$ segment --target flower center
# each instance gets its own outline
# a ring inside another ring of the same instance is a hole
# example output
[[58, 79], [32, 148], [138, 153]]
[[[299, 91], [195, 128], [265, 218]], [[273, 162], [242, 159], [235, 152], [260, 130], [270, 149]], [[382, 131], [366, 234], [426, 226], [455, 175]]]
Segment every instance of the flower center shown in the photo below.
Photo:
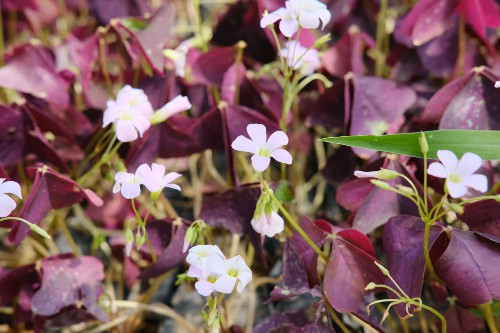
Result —
[[123, 120], [124, 120], [128, 121], [133, 119], [133, 115], [129, 113], [123, 113], [120, 115], [120, 119]]
[[460, 183], [461, 181], [461, 177], [459, 175], [455, 174], [450, 174], [448, 178], [450, 182], [456, 183]]
[[238, 270], [234, 268], [230, 268], [232, 269], [229, 269], [228, 274], [229, 276], [233, 277], [237, 277], [238, 275]]
[[216, 276], [212, 274], [213, 275], [211, 275], [207, 277], [207, 281], [211, 283], [215, 283], [217, 279], [217, 277]]
[[270, 150], [267, 146], [263, 146], [258, 149], [257, 154], [263, 157], [270, 157], [271, 153], [272, 153], [271, 148]]

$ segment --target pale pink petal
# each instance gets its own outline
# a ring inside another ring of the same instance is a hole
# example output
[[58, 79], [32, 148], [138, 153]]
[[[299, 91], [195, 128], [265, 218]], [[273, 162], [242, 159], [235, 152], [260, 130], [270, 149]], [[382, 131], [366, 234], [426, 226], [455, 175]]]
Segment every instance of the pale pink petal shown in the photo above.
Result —
[[284, 228], [284, 221], [282, 217], [276, 212], [272, 211], [270, 215], [267, 218], [268, 223], [269, 223], [266, 234], [268, 237], [272, 237], [277, 234], [283, 232]]
[[260, 124], [249, 124], [247, 127], [247, 131], [249, 135], [252, 140], [257, 146], [261, 146], [265, 144], [267, 139], [266, 131], [266, 127], [264, 125]]
[[117, 182], [118, 183], [115, 183], [112, 189], [113, 194], [114, 193], [118, 193], [119, 192], [121, 188], [121, 184]]
[[130, 173], [122, 172], [118, 172], [115, 176], [115, 181], [119, 183], [128, 182], [133, 182], [135, 178], [134, 174]]
[[496, 81], [495, 84], [495, 88], [499, 88], [500, 86], [500, 81]]
[[317, 13], [308, 11], [301, 11], [299, 17], [299, 22], [302, 27], [306, 29], [314, 29], [319, 27], [320, 23]]
[[103, 128], [107, 126], [118, 119], [121, 113], [121, 110], [117, 107], [115, 102], [109, 101], [108, 104], [108, 108], [104, 111], [103, 118]]
[[463, 184], [476, 190], [483, 193], [487, 192], [488, 188], [488, 181], [486, 176], [481, 174], [472, 174], [474, 175], [469, 175], [463, 178], [462, 181]]
[[234, 150], [252, 153], [255, 154], [257, 151], [257, 147], [255, 143], [246, 137], [239, 135], [233, 142], [231, 146]]
[[213, 253], [208, 257], [207, 262], [207, 266], [210, 270], [211, 273], [225, 274], [226, 272], [226, 259], [218, 253]]
[[180, 191], [181, 191], [181, 187], [179, 185], [175, 184], [169, 184], [165, 186], [165, 187], [174, 189]]
[[252, 217], [251, 224], [252, 226], [256, 232], [262, 234], [266, 234], [266, 232], [265, 228], [267, 225], [267, 220], [265, 214], [261, 214], [257, 219], [253, 218]]
[[8, 181], [1, 184], [0, 185], [0, 194], [8, 193], [13, 194], [22, 199], [21, 188], [19, 184], [17, 182], [13, 181]]
[[135, 89], [133, 88], [129, 85], [125, 85], [125, 86], [121, 88], [117, 94], [117, 101], [122, 102], [127, 102], [132, 99], [133, 99], [134, 96], [138, 94], [139, 90], [138, 92], [139, 89]]
[[133, 119], [134, 128], [135, 127], [139, 133], [140, 137], [142, 137], [145, 132], [150, 128], [151, 124], [149, 118], [147, 118], [143, 116], [138, 116]]
[[6, 216], [10, 215], [12, 211], [16, 208], [16, 203], [13, 199], [8, 196], [4, 194], [0, 194], [0, 218], [6, 217]]
[[127, 199], [132, 199], [138, 197], [140, 194], [140, 185], [136, 183], [123, 183], [121, 186], [121, 192], [123, 196]]
[[439, 162], [435, 162], [429, 165], [427, 173], [430, 175], [440, 178], [446, 178], [448, 177], [448, 173], [444, 166], [440, 163]]
[[321, 9], [317, 10], [317, 14], [322, 23], [321, 28], [322, 30], [328, 24], [331, 18], [331, 14], [329, 10], [325, 8], [326, 9]]
[[187, 273], [187, 274], [189, 277], [198, 278], [202, 278], [202, 270], [199, 268], [193, 265], [191, 265], [188, 270]]
[[233, 293], [232, 292], [237, 281], [237, 279], [226, 274], [223, 274], [218, 278], [214, 284], [214, 289], [219, 292], [227, 294]]
[[142, 164], [136, 169], [135, 176], [141, 178], [141, 179], [146, 178], [150, 178], [152, 175], [152, 171], [150, 167], [150, 166], [145, 163], [143, 164]]
[[374, 171], [366, 172], [357, 170], [354, 172], [354, 176], [358, 178], [378, 178], [379, 171]]
[[455, 198], [459, 198], [463, 196], [467, 193], [467, 189], [465, 185], [462, 183], [455, 183], [448, 181], [447, 180], [447, 185], [448, 191], [451, 197]]
[[152, 163], [151, 169], [152, 171], [152, 176], [156, 177], [159, 179], [164, 177], [166, 168], [165, 165], [156, 163]]
[[481, 167], [482, 163], [482, 159], [477, 155], [469, 152], [464, 154], [458, 164], [458, 166], [456, 172], [461, 177], [473, 174], [476, 171]]
[[163, 181], [164, 184], [168, 184], [182, 176], [182, 174], [174, 172], [171, 172], [164, 176]]
[[251, 270], [247, 269], [249, 270], [245, 270], [239, 273], [238, 278], [239, 282], [237, 286], [237, 290], [240, 294], [249, 282], [250, 282], [252, 278], [252, 274]]
[[446, 170], [448, 175], [456, 172], [457, 167], [458, 165], [458, 161], [456, 156], [452, 151], [446, 150], [438, 150], [437, 154], [441, 162]]
[[206, 297], [207, 296], [209, 296], [214, 290], [214, 284], [211, 283], [205, 280], [199, 280], [199, 281], [195, 283], [195, 287], [199, 294]]
[[279, 162], [287, 164], [291, 164], [292, 162], [292, 158], [291, 154], [287, 151], [283, 149], [275, 149], [271, 154], [271, 156]]
[[271, 151], [276, 149], [277, 148], [287, 145], [289, 140], [288, 141], [288, 136], [282, 131], [275, 131], [269, 138], [266, 145]]
[[137, 131], [134, 126], [134, 125], [131, 121], [123, 120], [118, 120], [116, 123], [116, 134], [119, 141], [124, 142], [130, 142], [136, 140], [138, 137]]
[[260, 21], [260, 25], [262, 29], [272, 24], [286, 16], [287, 11], [286, 9], [282, 7], [269, 14], [262, 17]]
[[269, 157], [265, 157], [258, 155], [253, 155], [251, 158], [254, 169], [259, 172], [263, 172], [268, 167], [270, 163], [270, 159]]
[[282, 34], [287, 37], [291, 37], [298, 31], [299, 25], [299, 24], [298, 20], [294, 19], [282, 19], [279, 24], [279, 28]]
[[133, 246], [133, 242], [128, 242], [130, 243], [126, 243], [125, 246], [124, 251], [126, 256], [129, 257], [130, 257], [132, 248]]

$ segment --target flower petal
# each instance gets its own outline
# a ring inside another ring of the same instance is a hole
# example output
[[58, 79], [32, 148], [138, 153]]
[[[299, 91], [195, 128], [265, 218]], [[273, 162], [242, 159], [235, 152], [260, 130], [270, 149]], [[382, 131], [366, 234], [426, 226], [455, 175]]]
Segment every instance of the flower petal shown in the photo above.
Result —
[[283, 149], [275, 149], [271, 154], [271, 156], [279, 162], [287, 164], [291, 164], [292, 162], [292, 158], [291, 154], [287, 151]]
[[260, 24], [261, 28], [265, 28], [270, 25], [283, 18], [286, 13], [286, 9], [282, 7], [276, 10], [269, 14], [262, 17], [260, 21]]
[[116, 131], [117, 139], [122, 142], [130, 142], [135, 140], [138, 138], [138, 134], [136, 129], [131, 121], [123, 120], [118, 120], [116, 123]]
[[308, 11], [301, 11], [299, 18], [299, 22], [302, 27], [306, 29], [314, 29], [319, 27], [320, 23], [319, 17], [318, 17], [317, 13]]
[[22, 199], [21, 189], [19, 184], [17, 182], [13, 181], [8, 181], [1, 184], [0, 185], [0, 194], [9, 193], [13, 194]]
[[138, 116], [134, 118], [133, 122], [134, 126], [137, 130], [140, 136], [141, 138], [145, 132], [150, 128], [151, 124], [149, 118], [147, 118], [143, 116]]
[[252, 153], [255, 154], [257, 151], [257, 147], [255, 143], [251, 140], [241, 135], [240, 134], [233, 142], [231, 146], [234, 150]]
[[121, 192], [123, 196], [127, 199], [131, 199], [135, 198], [139, 196], [141, 192], [140, 189], [140, 184], [136, 183], [123, 183], [121, 186]]
[[299, 26], [299, 24], [298, 20], [294, 19], [282, 19], [279, 25], [279, 28], [282, 34], [287, 37], [291, 37], [296, 33], [297, 33]]
[[174, 172], [171, 172], [169, 173], [163, 177], [163, 182], [164, 184], [168, 184], [182, 176], [182, 174]]
[[200, 280], [195, 283], [195, 287], [199, 294], [206, 297], [207, 296], [209, 296], [214, 290], [214, 284], [209, 282], [205, 280]]
[[252, 277], [252, 273], [250, 269], [240, 272], [238, 276], [238, 278], [239, 282], [237, 286], [237, 290], [240, 294], [241, 293], [248, 283], [251, 281]]
[[277, 148], [287, 145], [289, 140], [288, 141], [288, 136], [282, 131], [276, 131], [271, 135], [267, 141], [267, 146], [271, 151], [276, 149]]
[[264, 125], [260, 124], [249, 124], [247, 127], [247, 131], [249, 135], [252, 140], [257, 146], [261, 146], [265, 144], [266, 144], [267, 137], [266, 132], [266, 128]]
[[253, 155], [251, 158], [254, 169], [259, 172], [263, 172], [268, 167], [270, 163], [270, 159], [269, 157], [265, 157], [258, 155]]
[[448, 177], [448, 173], [444, 166], [440, 163], [439, 162], [435, 162], [431, 164], [430, 164], [427, 171], [428, 174], [439, 178], [446, 178]]
[[483, 193], [487, 192], [488, 188], [488, 181], [486, 176], [481, 174], [472, 174], [474, 175], [469, 175], [463, 178], [462, 181], [463, 184], [476, 190]]
[[451, 197], [454, 198], [459, 198], [463, 196], [467, 193], [467, 189], [465, 185], [461, 182], [462, 183], [456, 183], [448, 181], [447, 180], [446, 186], [447, 184], [448, 191]]
[[2, 218], [10, 215], [12, 211], [16, 208], [16, 203], [13, 199], [8, 196], [4, 194], [0, 194], [0, 218]]
[[472, 174], [480, 168], [482, 164], [482, 159], [477, 155], [473, 153], [468, 152], [463, 155], [458, 164], [457, 170], [456, 171], [458, 175], [463, 177]]
[[322, 23], [321, 25], [321, 29], [324, 29], [325, 27], [329, 22], [331, 18], [331, 14], [329, 10], [325, 8], [326, 9], [320, 9], [316, 12], [320, 19]]
[[232, 292], [237, 281], [237, 279], [226, 274], [223, 274], [218, 278], [214, 284], [214, 289], [219, 292], [227, 294], [233, 293]]
[[181, 187], [179, 185], [175, 184], [169, 184], [165, 186], [165, 187], [174, 189], [180, 191], [181, 191]]
[[447, 172], [447, 175], [454, 173], [455, 173], [458, 165], [458, 161], [456, 156], [452, 151], [446, 150], [438, 150], [437, 154], [439, 159], [443, 165]]
[[188, 270], [187, 272], [187, 276], [195, 278], [202, 278], [202, 270], [194, 265], [191, 265]]
[[140, 178], [141, 180], [144, 179], [150, 178], [152, 175], [152, 170], [150, 166], [145, 163], [143, 164], [142, 164], [136, 169], [135, 176], [136, 177]]
[[226, 272], [226, 259], [218, 253], [213, 253], [208, 257], [206, 266], [207, 266], [211, 273], [225, 274]]

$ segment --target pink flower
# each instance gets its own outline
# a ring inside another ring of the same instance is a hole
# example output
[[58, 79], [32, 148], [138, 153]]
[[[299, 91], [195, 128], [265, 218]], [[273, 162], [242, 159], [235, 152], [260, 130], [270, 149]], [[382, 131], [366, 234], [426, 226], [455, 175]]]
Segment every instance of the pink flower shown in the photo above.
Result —
[[184, 96], [178, 95], [173, 99], [162, 107], [162, 108], [155, 112], [151, 118], [150, 117], [151, 124], [156, 124], [164, 121], [173, 115], [181, 112], [189, 110], [192, 106], [188, 98]]
[[251, 140], [241, 135], [236, 138], [231, 145], [233, 149], [254, 154], [251, 159], [254, 169], [259, 172], [263, 171], [269, 166], [271, 157], [282, 163], [288, 164], [292, 164], [292, 157], [288, 151], [278, 148], [287, 144], [288, 144], [288, 137], [283, 131], [275, 131], [267, 140], [266, 129], [264, 125], [260, 124], [251, 124], [247, 126], [247, 131], [251, 139]]
[[439, 159], [441, 163], [437, 162], [432, 163], [428, 169], [428, 174], [440, 178], [445, 178], [448, 191], [451, 197], [456, 198], [464, 196], [467, 192], [467, 187], [470, 187], [482, 193], [486, 192], [488, 188], [487, 179], [485, 175], [477, 174], [473, 174], [482, 166], [482, 160], [478, 155], [469, 152], [464, 154], [459, 162], [456, 156], [452, 151], [444, 150], [439, 150], [437, 153]]
[[150, 192], [156, 192], [166, 187], [178, 190], [181, 190], [180, 186], [175, 184], [169, 184], [174, 180], [182, 176], [180, 173], [171, 172], [165, 175], [165, 166], [157, 163], [152, 163], [151, 168], [149, 165], [145, 164], [140, 165], [136, 171], [135, 176], [143, 186], [144, 185]]
[[263, 16], [260, 22], [260, 27], [264, 28], [280, 20], [279, 28], [282, 34], [287, 37], [292, 37], [298, 30], [299, 26], [299, 22], [294, 12], [291, 10], [289, 0], [285, 4], [286, 8], [280, 8], [273, 12]]
[[149, 119], [153, 114], [153, 109], [147, 97], [141, 89], [135, 89], [127, 85], [118, 92], [116, 101], [108, 101], [107, 106], [103, 116], [103, 127], [107, 126], [111, 123], [115, 123], [115, 129], [118, 140], [122, 142], [128, 142], [136, 140], [139, 136], [142, 137], [146, 130], [148, 130], [151, 124]]
[[265, 209], [258, 217], [254, 216], [252, 220], [251, 219], [251, 224], [255, 231], [259, 233], [267, 236], [272, 237], [277, 234], [282, 232], [284, 229], [284, 220], [279, 216], [277, 212], [273, 211], [267, 212], [264, 213]]
[[305, 75], [310, 75], [320, 67], [321, 63], [318, 56], [318, 52], [314, 49], [308, 49], [302, 46], [299, 42], [295, 41], [291, 41], [286, 43], [286, 47], [281, 49], [281, 55], [286, 59], [289, 66], [296, 70], [300, 70], [301, 73]]
[[241, 256], [236, 256], [230, 259], [226, 259], [217, 255], [209, 256], [207, 263], [207, 268], [211, 274], [217, 274], [219, 275], [214, 283], [214, 290], [227, 294], [231, 294], [235, 286], [237, 283], [237, 290], [240, 294], [252, 278], [252, 272], [246, 264]]
[[15, 201], [6, 194], [12, 194], [22, 199], [21, 189], [19, 184], [17, 182], [11, 181], [4, 182], [6, 178], [0, 178], [0, 218], [2, 218], [10, 215], [12, 211], [16, 208], [17, 205]]

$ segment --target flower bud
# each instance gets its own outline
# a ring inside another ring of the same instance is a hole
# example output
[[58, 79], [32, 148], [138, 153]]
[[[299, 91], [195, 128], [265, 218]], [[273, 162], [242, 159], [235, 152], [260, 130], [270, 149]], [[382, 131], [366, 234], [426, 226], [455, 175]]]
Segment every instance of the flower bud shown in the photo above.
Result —
[[415, 194], [414, 190], [410, 187], [402, 185], [397, 185], [397, 189], [405, 195], [407, 196], [411, 196], [415, 195]]
[[427, 155], [427, 154], [429, 150], [429, 146], [425, 135], [422, 131], [419, 140], [420, 148], [423, 155]]
[[460, 215], [462, 215], [464, 212], [464, 208], [461, 206], [455, 203], [449, 203], [448, 205], [451, 211], [452, 211]]
[[377, 180], [378, 179], [373, 179], [371, 180], [370, 180], [372, 184], [380, 188], [385, 190], [389, 190], [392, 189], [391, 185], [383, 181]]
[[367, 284], [365, 288], [366, 291], [373, 290], [376, 288], [376, 284], [373, 282], [371, 282]]
[[384, 275], [389, 276], [390, 276], [390, 274], [388, 270], [381, 264], [376, 261], [374, 261], [374, 263], [381, 271]]

